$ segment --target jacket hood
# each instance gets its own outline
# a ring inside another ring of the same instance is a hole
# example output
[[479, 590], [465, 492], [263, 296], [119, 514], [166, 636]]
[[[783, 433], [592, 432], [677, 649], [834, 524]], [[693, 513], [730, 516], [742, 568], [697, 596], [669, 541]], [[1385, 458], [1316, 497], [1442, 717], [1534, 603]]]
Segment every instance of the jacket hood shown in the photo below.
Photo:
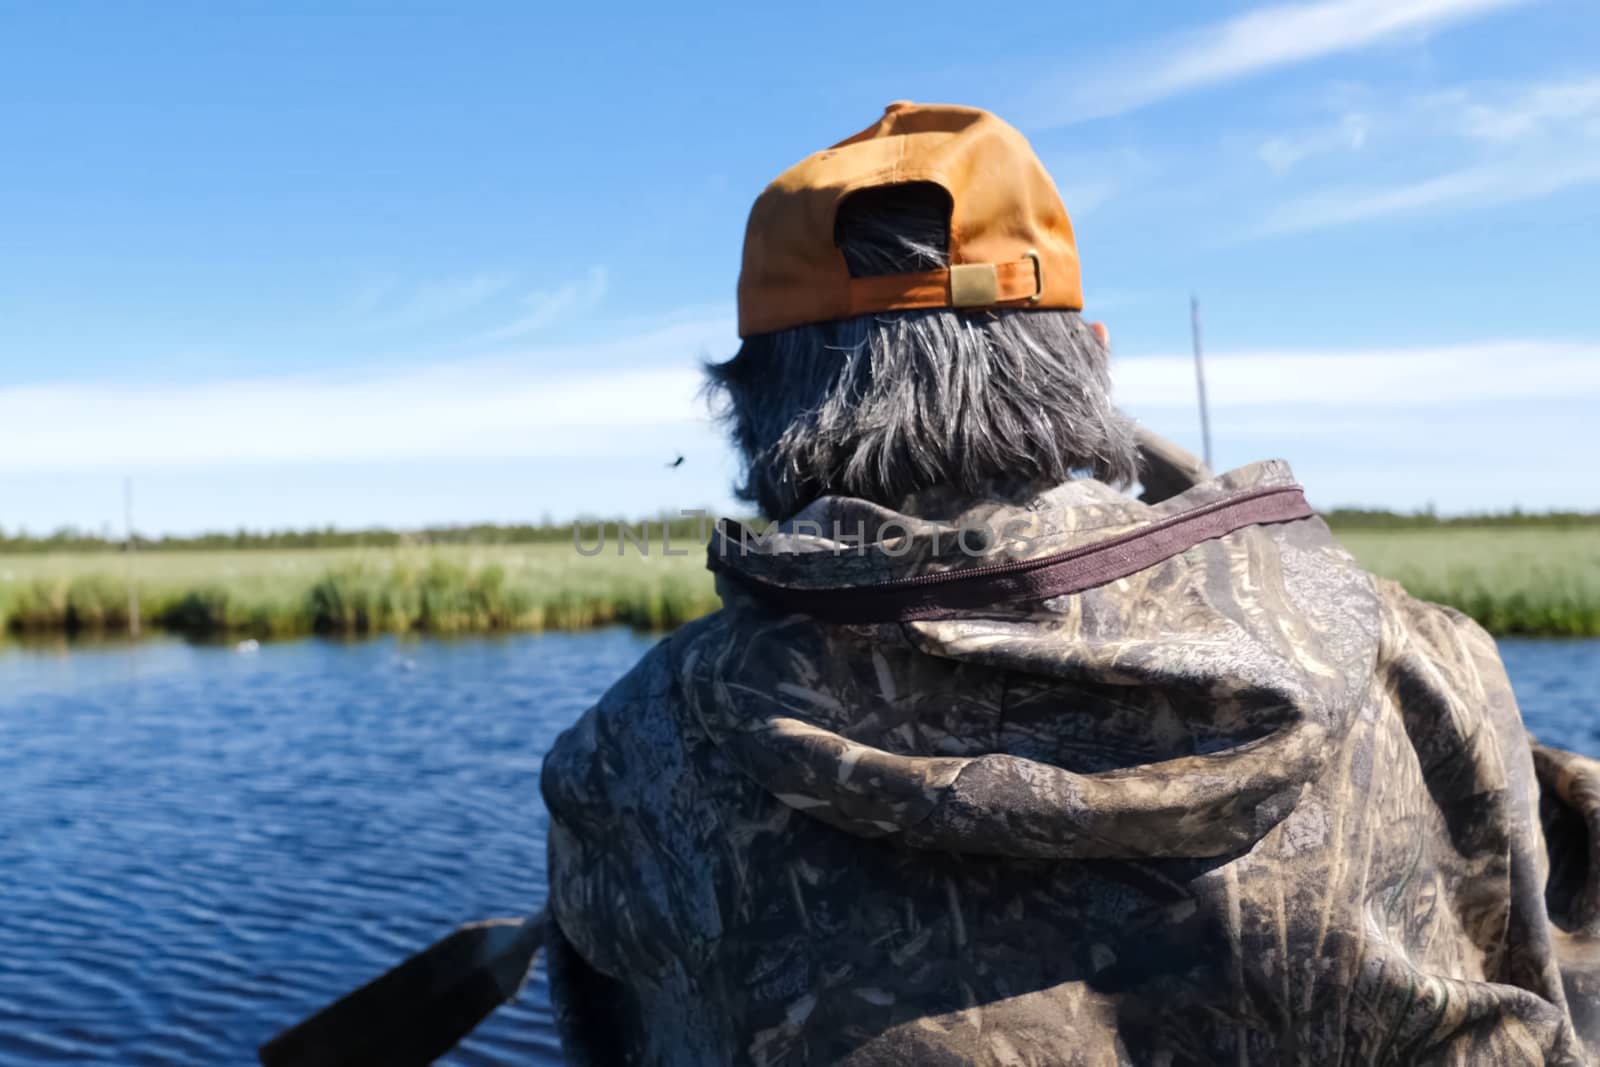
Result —
[[683, 648], [679, 675], [689, 711], [732, 762], [790, 808], [854, 835], [938, 851], [1044, 858], [1213, 857], [1245, 849], [1284, 817], [1325, 765], [1373, 686], [1379, 635], [1378, 599], [1372, 581], [1304, 506], [1287, 464], [1269, 460], [1220, 475], [1158, 504], [1144, 504], [1094, 480], [1073, 481], [1043, 492], [999, 492], [979, 501], [930, 492], [895, 511], [850, 498], [822, 498], [766, 537], [721, 530], [710, 550], [725, 608]]

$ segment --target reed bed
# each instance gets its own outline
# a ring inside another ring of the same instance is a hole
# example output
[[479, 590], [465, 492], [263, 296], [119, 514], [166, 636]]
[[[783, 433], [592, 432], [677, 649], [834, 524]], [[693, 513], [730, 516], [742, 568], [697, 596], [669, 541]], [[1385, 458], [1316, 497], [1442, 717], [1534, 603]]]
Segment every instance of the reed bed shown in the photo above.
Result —
[[[568, 544], [166, 551], [135, 555], [132, 571], [144, 626], [197, 638], [415, 632], [438, 634], [507, 631], [574, 630], [613, 624], [664, 631], [715, 609], [717, 602], [699, 550], [684, 556], [627, 552], [585, 557]], [[1341, 539], [1370, 570], [1402, 581], [1415, 595], [1457, 607], [1497, 634], [1600, 637], [1600, 527], [1567, 528], [1441, 528], [1341, 531]], [[129, 609], [127, 560], [113, 551], [0, 555], [0, 634], [126, 632]]]
[[1400, 581], [1412, 595], [1458, 608], [1497, 636], [1600, 637], [1600, 530], [1591, 525], [1568, 528], [1461, 528], [1340, 531], [1339, 536], [1349, 550], [1372, 572]]
[[[146, 626], [199, 638], [227, 636], [279, 637], [313, 633], [353, 635], [388, 632], [459, 633], [507, 631], [575, 630], [619, 623], [649, 630], [667, 630], [715, 609], [718, 604], [699, 551], [687, 556], [640, 555], [583, 557], [570, 545], [167, 552], [136, 556], [132, 568], [142, 622]], [[0, 631], [16, 634], [126, 632], [129, 621], [128, 572], [124, 556], [107, 553], [0, 555]]]

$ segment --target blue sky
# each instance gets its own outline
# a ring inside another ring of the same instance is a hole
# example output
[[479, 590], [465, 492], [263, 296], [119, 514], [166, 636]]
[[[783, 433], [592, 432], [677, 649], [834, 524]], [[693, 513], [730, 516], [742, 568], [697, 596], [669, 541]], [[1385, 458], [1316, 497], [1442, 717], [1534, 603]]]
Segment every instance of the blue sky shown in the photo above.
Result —
[[874, 5], [0, 4], [0, 527], [100, 526], [120, 519], [122, 478], [133, 478], [140, 527], [151, 531], [533, 519], [730, 504], [734, 462], [695, 396], [697, 361], [735, 349], [732, 300], [745, 214], [763, 185], [791, 162], [867, 125], [895, 98], [988, 106], [1022, 128], [1052, 171], [1079, 232], [1089, 313], [1112, 326], [1119, 401], [1155, 429], [1198, 447], [1188, 346], [1188, 293], [1202, 298], [1218, 466], [1288, 457], [1317, 503], [1461, 510], [1600, 506], [1594, 463], [1600, 374], [1600, 13], [1590, 0], [1323, 0], [1313, 3], [1045, 4], [975, 23], [971, 4]]

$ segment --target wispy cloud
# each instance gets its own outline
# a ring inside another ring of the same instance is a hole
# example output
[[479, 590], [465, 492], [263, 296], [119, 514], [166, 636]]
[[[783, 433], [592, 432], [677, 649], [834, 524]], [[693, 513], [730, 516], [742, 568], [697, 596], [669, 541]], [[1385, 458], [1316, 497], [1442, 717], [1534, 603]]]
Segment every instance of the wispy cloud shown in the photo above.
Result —
[[1082, 220], [1113, 199], [1136, 191], [1158, 172], [1155, 163], [1142, 148], [1122, 146], [1095, 150], [1050, 153], [1045, 163], [1073, 220]]
[[[257, 378], [205, 383], [137, 386], [72, 382], [0, 389], [0, 422], [9, 438], [29, 442], [28, 449], [0, 449], [0, 472], [22, 473], [58, 470], [229, 467], [234, 465], [547, 456], [592, 456], [659, 446], [660, 437], [642, 431], [680, 430], [689, 436], [710, 433], [709, 415], [697, 394], [700, 383], [696, 362], [706, 352], [727, 348], [735, 332], [731, 315], [721, 314], [678, 321], [604, 343], [543, 349], [500, 358], [459, 361], [378, 373]], [[602, 364], [614, 368], [602, 374], [590, 369]]]
[[1542, 197], [1575, 187], [1600, 182], [1600, 156], [1535, 163], [1527, 159], [1470, 166], [1413, 182], [1383, 187], [1353, 187], [1324, 191], [1275, 207], [1252, 236], [1273, 236], [1303, 232], [1395, 215], [1497, 205]]
[[[1316, 190], [1273, 207], [1251, 236], [1267, 236], [1308, 231], [1396, 215], [1483, 207], [1542, 197], [1600, 180], [1600, 77], [1593, 76], [1520, 86], [1466, 87], [1392, 104], [1381, 120], [1360, 125], [1360, 146], [1382, 137], [1408, 150], [1426, 143], [1463, 159], [1452, 168], [1385, 185], [1346, 183]], [[1328, 148], [1333, 142], [1326, 130], [1273, 141], [1280, 165], [1310, 157], [1306, 145]]]
[[[1206, 356], [1208, 399], [1214, 409], [1260, 408], [1280, 414], [1287, 408], [1353, 413], [1401, 408], [1434, 410], [1489, 402], [1600, 397], [1600, 344], [1512, 340], [1470, 345], [1351, 350], [1227, 352]], [[1186, 354], [1113, 359], [1113, 371], [1117, 400], [1137, 410], [1174, 409], [1193, 410], [1195, 403], [1192, 357]]]
[[1115, 196], [1119, 190], [1119, 184], [1111, 178], [1081, 178], [1058, 183], [1058, 191], [1072, 218], [1081, 221]]
[[[1600, 345], [1530, 340], [1451, 346], [1309, 351], [1222, 352], [1206, 358], [1208, 397], [1219, 468], [1272, 456], [1287, 458], [1315, 503], [1414, 508], [1429, 502], [1453, 512], [1503, 508], [1593, 507], [1589, 458], [1569, 442], [1584, 439], [1600, 394]], [[1116, 396], [1122, 406], [1152, 428], [1198, 450], [1198, 421], [1191, 359], [1183, 355], [1113, 359]]]
[[393, 278], [382, 278], [369, 281], [361, 286], [349, 299], [343, 310], [348, 317], [364, 321], [377, 312], [385, 300], [394, 292], [396, 284]]
[[1471, 137], [1495, 144], [1551, 135], [1565, 136], [1575, 133], [1600, 138], [1600, 76], [1589, 76], [1523, 87], [1497, 100], [1475, 100], [1462, 93], [1450, 94], [1438, 102], [1459, 109], [1461, 130]]
[[1600, 141], [1600, 75], [1588, 74], [1543, 81], [1469, 84], [1408, 97], [1378, 92], [1370, 86], [1342, 86], [1333, 94], [1335, 117], [1266, 137], [1257, 147], [1254, 154], [1273, 171], [1281, 174], [1314, 157], [1353, 152], [1370, 147], [1414, 148], [1422, 141], [1452, 142], [1460, 146], [1490, 148], [1529, 143], [1566, 143], [1575, 139]]
[[1035, 125], [1060, 125], [1129, 112], [1169, 97], [1249, 77], [1262, 72], [1383, 43], [1400, 37], [1427, 35], [1449, 25], [1528, 2], [1524, 0], [1322, 0], [1316, 3], [1286, 4], [1259, 8], [1108, 62], [1040, 87], [1034, 99]]
[[469, 277], [421, 284], [408, 291], [397, 293], [393, 285], [382, 288], [370, 287], [360, 295], [366, 313], [363, 327], [373, 331], [388, 331], [414, 329], [446, 320], [478, 309], [507, 290], [514, 280], [507, 274], [480, 274]]
[[[75, 470], [232, 468], [240, 465], [622, 455], [654, 455], [663, 439], [715, 447], [716, 434], [701, 396], [697, 357], [727, 345], [734, 334], [731, 318], [721, 312], [607, 342], [357, 376], [300, 376], [144, 387], [72, 383], [0, 389], [0, 425], [30, 448], [0, 450], [0, 475]], [[1524, 425], [1543, 404], [1600, 399], [1600, 343], [1506, 342], [1421, 348], [1208, 353], [1208, 383], [1213, 411], [1231, 433], [1289, 440], [1362, 420], [1383, 422], [1405, 411], [1428, 412], [1424, 422], [1485, 411]], [[1116, 400], [1159, 428], [1192, 422], [1195, 396], [1188, 355], [1114, 358]], [[536, 371], [533, 366], [571, 368], [567, 373]]]
[[1258, 147], [1257, 156], [1276, 174], [1285, 174], [1306, 160], [1333, 152], [1360, 150], [1366, 145], [1372, 128], [1372, 121], [1366, 114], [1351, 112], [1343, 115], [1333, 124], [1312, 130], [1270, 138]]
[[498, 343], [522, 338], [547, 327], [564, 317], [593, 309], [604, 299], [608, 285], [608, 274], [603, 266], [595, 266], [581, 279], [569, 282], [554, 290], [538, 291], [529, 294], [521, 300], [521, 313], [511, 321], [478, 335], [474, 340], [481, 343]]
[[[152, 529], [192, 529], [293, 523], [398, 524], [546, 511], [636, 514], [724, 499], [733, 460], [700, 395], [696, 357], [729, 346], [735, 329], [728, 308], [677, 318], [609, 342], [370, 374], [294, 376], [169, 386], [69, 383], [0, 389], [0, 426], [30, 447], [0, 450], [0, 486], [6, 490], [8, 524], [98, 523], [126, 473], [139, 479]], [[1593, 506], [1588, 456], [1568, 443], [1584, 436], [1600, 394], [1600, 344], [1528, 340], [1454, 346], [1343, 350], [1215, 351], [1206, 360], [1219, 466], [1284, 455], [1318, 504], [1350, 503], [1410, 508], [1431, 500], [1448, 510]], [[1113, 358], [1117, 402], [1154, 429], [1198, 449], [1192, 366], [1185, 353]], [[676, 453], [692, 457], [687, 473], [662, 469]], [[359, 471], [363, 493], [349, 493], [343, 471]], [[509, 478], [528, 492], [528, 499], [507, 498]]]

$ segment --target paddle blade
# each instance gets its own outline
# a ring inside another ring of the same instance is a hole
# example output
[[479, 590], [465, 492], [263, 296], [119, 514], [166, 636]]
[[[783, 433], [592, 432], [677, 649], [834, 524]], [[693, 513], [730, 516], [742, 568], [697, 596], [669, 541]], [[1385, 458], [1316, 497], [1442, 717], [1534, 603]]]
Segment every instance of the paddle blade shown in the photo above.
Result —
[[1141, 426], [1137, 428], [1137, 443], [1139, 455], [1139, 480], [1144, 490], [1140, 499], [1146, 503], [1158, 503], [1177, 495], [1212, 476], [1204, 462], [1176, 444]]
[[273, 1038], [259, 1050], [260, 1063], [265, 1067], [422, 1067], [446, 1053], [493, 1011], [516, 994], [544, 941], [547, 920], [543, 913], [525, 920], [503, 919], [465, 925], [422, 952]]

